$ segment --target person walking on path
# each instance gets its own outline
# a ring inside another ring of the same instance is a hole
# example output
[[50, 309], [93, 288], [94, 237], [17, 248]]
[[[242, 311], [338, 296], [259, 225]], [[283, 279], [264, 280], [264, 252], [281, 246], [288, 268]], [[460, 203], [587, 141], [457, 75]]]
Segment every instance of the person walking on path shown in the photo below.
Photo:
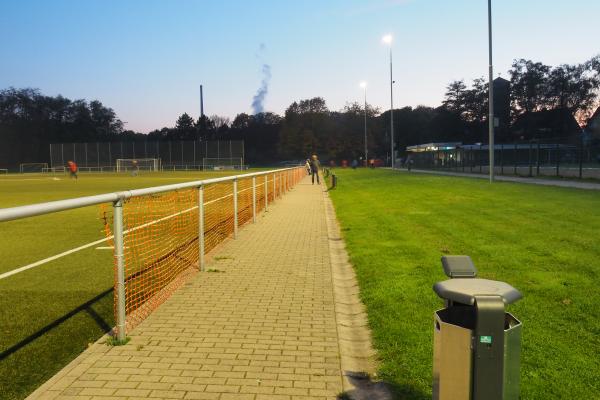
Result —
[[305, 164], [306, 172], [307, 170], [307, 175], [311, 175], [311, 164], [310, 159], [307, 159]]
[[320, 163], [317, 157], [317, 155], [312, 155], [312, 158], [310, 164], [312, 176], [312, 184], [316, 183], [315, 182], [315, 176], [316, 174], [317, 184], [320, 184], [319, 177]]

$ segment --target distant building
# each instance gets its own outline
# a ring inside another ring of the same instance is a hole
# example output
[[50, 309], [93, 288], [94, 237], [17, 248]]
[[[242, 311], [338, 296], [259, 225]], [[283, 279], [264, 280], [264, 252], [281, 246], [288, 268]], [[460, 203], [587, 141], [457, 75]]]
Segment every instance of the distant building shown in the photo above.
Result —
[[514, 140], [549, 139], [567, 139], [577, 137], [581, 132], [581, 128], [571, 112], [567, 109], [560, 109], [544, 110], [536, 112], [525, 113], [519, 116], [511, 128]]
[[500, 77], [493, 80], [493, 87], [494, 91], [493, 95], [494, 107], [494, 116], [497, 120], [497, 125], [495, 129], [495, 138], [497, 142], [502, 143], [510, 140], [510, 81]]

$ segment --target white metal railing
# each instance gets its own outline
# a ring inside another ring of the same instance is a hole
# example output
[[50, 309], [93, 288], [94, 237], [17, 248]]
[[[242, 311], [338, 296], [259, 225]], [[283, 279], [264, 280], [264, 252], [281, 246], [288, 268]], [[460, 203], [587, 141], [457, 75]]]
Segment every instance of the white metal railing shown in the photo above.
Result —
[[[124, 200], [134, 197], [155, 194], [184, 189], [198, 188], [198, 206], [192, 208], [198, 208], [199, 222], [199, 270], [204, 272], [204, 206], [208, 203], [204, 203], [204, 190], [207, 185], [226, 182], [231, 182], [233, 186], [234, 239], [238, 237], [238, 179], [252, 178], [252, 221], [256, 222], [256, 177], [264, 176], [265, 212], [268, 208], [269, 176], [272, 175], [273, 188], [273, 200], [285, 190], [289, 183], [293, 183], [293, 172], [300, 168], [304, 171], [303, 167], [291, 167], [287, 168], [189, 182], [123, 191], [63, 200], [0, 209], [0, 222], [4, 222], [96, 205], [107, 203], [113, 203], [113, 227], [114, 255], [117, 267], [117, 278], [116, 287], [118, 304], [116, 313], [117, 339], [121, 341], [125, 339], [125, 327], [126, 323], [125, 306], [125, 276], [124, 243], [123, 204]], [[283, 175], [284, 170], [289, 172]]]

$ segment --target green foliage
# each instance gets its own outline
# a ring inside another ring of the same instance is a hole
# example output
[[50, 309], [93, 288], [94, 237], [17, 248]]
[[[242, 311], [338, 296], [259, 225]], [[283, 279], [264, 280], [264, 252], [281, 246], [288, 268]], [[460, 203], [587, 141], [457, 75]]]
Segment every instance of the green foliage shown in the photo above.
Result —
[[127, 336], [124, 340], [120, 340], [115, 336], [109, 336], [106, 340], [106, 345], [109, 346], [120, 346], [125, 345], [130, 342], [131, 338]]
[[432, 314], [444, 305], [431, 289], [434, 282], [445, 279], [439, 259], [443, 254], [467, 254], [473, 258], [481, 277], [506, 281], [522, 291], [524, 299], [508, 308], [524, 323], [521, 377], [523, 399], [567, 399], [600, 397], [600, 363], [595, 355], [600, 354], [600, 320], [598, 284], [600, 251], [597, 234], [600, 230], [599, 192], [499, 182], [492, 185], [483, 180], [419, 175], [377, 170], [337, 170], [341, 184], [336, 191], [330, 192], [361, 290], [361, 298], [366, 305], [374, 342], [381, 360], [380, 378], [393, 383], [401, 399], [431, 399], [432, 359]]

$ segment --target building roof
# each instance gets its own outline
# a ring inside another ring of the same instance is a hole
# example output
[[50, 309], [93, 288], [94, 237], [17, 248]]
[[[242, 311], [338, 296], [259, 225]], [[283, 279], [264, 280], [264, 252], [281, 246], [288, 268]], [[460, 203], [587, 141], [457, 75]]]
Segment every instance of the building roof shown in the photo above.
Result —
[[517, 133], [528, 133], [535, 135], [549, 135], [554, 136], [560, 133], [565, 134], [571, 134], [580, 132], [581, 128], [570, 111], [564, 108], [558, 108], [560, 109], [545, 110], [534, 112], [525, 113], [519, 116], [513, 125], [512, 130]]
[[587, 128], [589, 129], [593, 129], [600, 128], [600, 107], [598, 107], [592, 116], [588, 119], [587, 124]]
[[463, 142], [440, 142], [436, 143], [431, 143], [415, 145], [406, 147], [406, 150], [410, 152], [423, 152], [430, 151], [447, 150], [451, 150], [461, 146]]

